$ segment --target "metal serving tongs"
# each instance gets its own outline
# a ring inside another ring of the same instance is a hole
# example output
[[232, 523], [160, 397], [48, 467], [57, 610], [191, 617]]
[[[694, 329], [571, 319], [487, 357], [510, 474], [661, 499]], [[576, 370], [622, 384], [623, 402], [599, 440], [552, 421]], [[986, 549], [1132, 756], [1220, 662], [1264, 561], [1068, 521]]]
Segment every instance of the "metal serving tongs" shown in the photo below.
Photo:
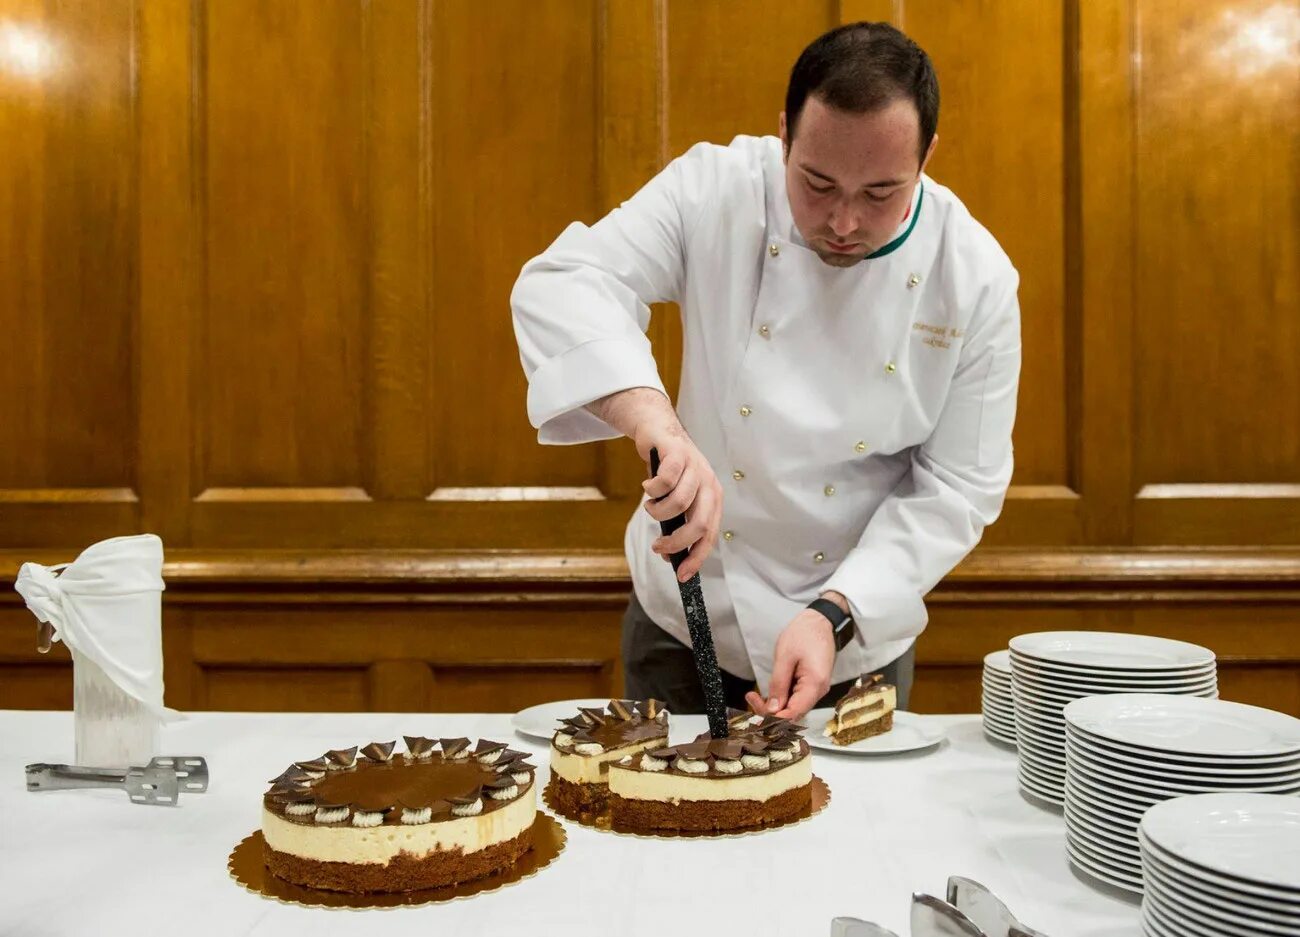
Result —
[[39, 763], [26, 766], [27, 791], [38, 791], [95, 788], [125, 789], [133, 803], [146, 805], [177, 806], [180, 793], [203, 793], [208, 789], [209, 774], [206, 760], [198, 756], [160, 756], [152, 759], [146, 767], [102, 768]]
[[963, 913], [990, 937], [1047, 937], [1043, 933], [1020, 923], [1003, 902], [999, 899], [985, 886], [968, 878], [953, 875], [948, 879], [946, 897], [948, 903]]

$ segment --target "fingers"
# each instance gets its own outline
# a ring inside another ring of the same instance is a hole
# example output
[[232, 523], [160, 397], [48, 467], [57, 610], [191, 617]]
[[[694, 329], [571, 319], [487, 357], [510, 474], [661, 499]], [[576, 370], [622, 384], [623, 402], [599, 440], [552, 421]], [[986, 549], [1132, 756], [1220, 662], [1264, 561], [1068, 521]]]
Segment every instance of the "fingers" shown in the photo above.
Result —
[[714, 509], [718, 499], [712, 488], [706, 487], [701, 489], [695, 503], [689, 511], [687, 523], [668, 538], [659, 538], [669, 555], [680, 549], [689, 548], [689, 554], [678, 569], [678, 579], [682, 582], [688, 581], [701, 570], [703, 564], [715, 547], [718, 539], [720, 511]]
[[771, 714], [775, 714], [786, 707], [796, 660], [790, 649], [778, 641], [775, 655], [773, 673], [768, 688], [769, 701], [763, 712]]
[[796, 677], [794, 690], [785, 708], [776, 713], [777, 717], [795, 720], [801, 719], [815, 706], [817, 702], [829, 687], [823, 688], [821, 682], [805, 676]]
[[683, 446], [677, 447], [666, 453], [660, 451], [661, 459], [658, 474], [642, 482], [643, 489], [650, 498], [656, 500], [668, 494], [678, 483], [688, 464], [687, 449]]
[[652, 517], [661, 522], [671, 519], [686, 512], [694, 502], [701, 487], [701, 474], [697, 468], [689, 464], [680, 474], [674, 487], [660, 500], [646, 502], [645, 509]]
[[767, 707], [766, 703], [760, 695], [755, 691], [750, 691], [745, 695], [745, 700], [750, 712], [761, 715], [767, 713]]

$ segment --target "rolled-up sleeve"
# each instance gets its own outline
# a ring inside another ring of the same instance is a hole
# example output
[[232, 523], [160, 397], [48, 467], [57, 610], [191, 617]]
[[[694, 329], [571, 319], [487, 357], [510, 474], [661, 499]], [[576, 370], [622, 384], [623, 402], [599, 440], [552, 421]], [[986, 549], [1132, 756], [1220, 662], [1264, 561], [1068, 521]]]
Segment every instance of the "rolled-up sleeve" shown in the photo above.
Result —
[[843, 593], [850, 606], [860, 641], [868, 648], [919, 635], [928, 620], [923, 597], [975, 547], [984, 531], [1000, 514], [1013, 469], [1012, 429], [1014, 424], [1021, 355], [1016, 273], [1012, 270], [989, 287], [975, 315], [944, 407], [929, 439], [912, 451], [911, 468], [871, 518], [857, 546], [848, 553], [823, 588]]
[[678, 301], [683, 288], [687, 236], [708, 194], [713, 158], [710, 145], [701, 143], [674, 161], [628, 201], [592, 226], [574, 222], [542, 254], [525, 264], [511, 295], [513, 322], [523, 367], [529, 383], [526, 409], [542, 444], [574, 444], [617, 437], [618, 433], [584, 408], [588, 403], [622, 390], [640, 386], [665, 391], [646, 335], [652, 303]]

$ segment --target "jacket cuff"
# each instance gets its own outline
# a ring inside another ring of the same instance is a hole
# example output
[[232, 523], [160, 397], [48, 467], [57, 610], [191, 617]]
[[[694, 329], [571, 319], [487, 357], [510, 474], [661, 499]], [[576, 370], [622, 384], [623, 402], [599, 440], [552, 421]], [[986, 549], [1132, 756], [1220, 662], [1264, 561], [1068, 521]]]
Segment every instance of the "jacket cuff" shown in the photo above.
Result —
[[622, 435], [584, 408], [587, 404], [617, 392], [636, 387], [648, 387], [666, 394], [647, 340], [636, 342], [620, 338], [592, 339], [576, 346], [540, 366], [530, 378], [527, 400], [528, 413], [531, 424], [538, 429], [538, 439], [541, 444], [566, 445], [618, 438]]

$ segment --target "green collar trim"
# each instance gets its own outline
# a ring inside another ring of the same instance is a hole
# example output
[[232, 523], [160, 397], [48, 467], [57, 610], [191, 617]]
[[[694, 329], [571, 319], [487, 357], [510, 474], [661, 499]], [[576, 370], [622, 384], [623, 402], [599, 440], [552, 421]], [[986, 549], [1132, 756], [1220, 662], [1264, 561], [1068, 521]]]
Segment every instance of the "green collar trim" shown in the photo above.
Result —
[[886, 256], [899, 248], [908, 238], [915, 227], [922, 208], [924, 193], [924, 184], [922, 180], [919, 184], [920, 190], [915, 209], [912, 213], [910, 222], [906, 230], [896, 238], [871, 254], [866, 255], [866, 259], [875, 259]]

